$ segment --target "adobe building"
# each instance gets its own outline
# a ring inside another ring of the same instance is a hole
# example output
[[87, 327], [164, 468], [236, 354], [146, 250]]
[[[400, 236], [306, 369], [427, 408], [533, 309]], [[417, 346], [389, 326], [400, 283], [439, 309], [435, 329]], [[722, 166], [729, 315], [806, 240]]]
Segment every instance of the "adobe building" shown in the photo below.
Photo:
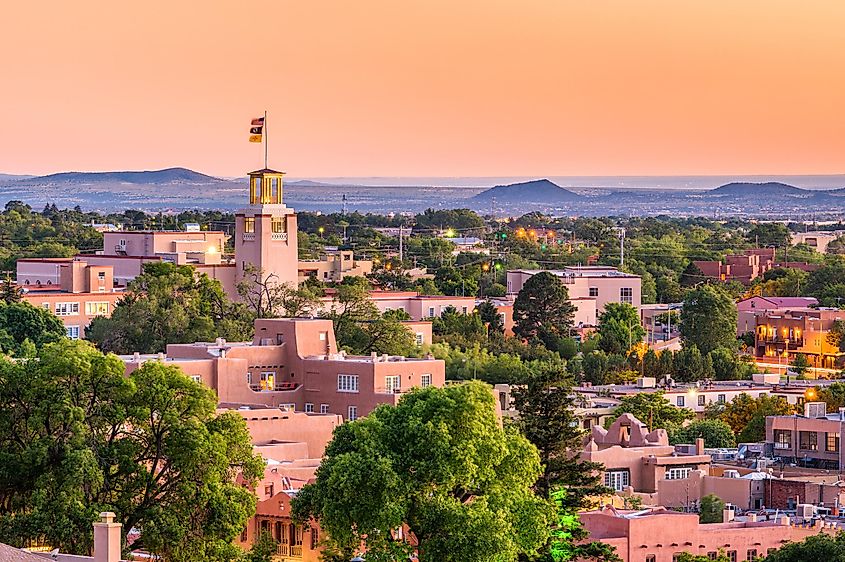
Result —
[[725, 256], [724, 261], [706, 260], [694, 260], [693, 262], [701, 271], [704, 276], [722, 281], [738, 281], [746, 285], [755, 279], [762, 276], [768, 271], [777, 268], [794, 268], [809, 272], [818, 269], [818, 265], [804, 262], [776, 262], [776, 248], [756, 248], [746, 250], [740, 254], [729, 254]]
[[793, 308], [814, 308], [818, 306], [818, 300], [813, 297], [773, 297], [753, 296], [737, 302], [738, 319], [737, 320], [737, 335], [740, 336], [746, 333], [752, 332], [756, 329], [757, 323], [756, 319], [760, 316], [764, 316], [778, 310]]
[[845, 320], [845, 310], [830, 308], [790, 307], [765, 311], [754, 318], [756, 324], [754, 328], [755, 342], [754, 351], [757, 358], [779, 360], [783, 358], [785, 363], [791, 363], [798, 354], [803, 354], [814, 368], [837, 369], [845, 366], [845, 355], [838, 346], [830, 343], [826, 337], [836, 321]]
[[789, 542], [799, 542], [810, 536], [822, 533], [834, 534], [836, 530], [832, 524], [817, 520], [809, 525], [794, 523], [787, 515], [780, 516], [773, 520], [761, 520], [755, 515], [749, 515], [746, 520], [728, 520], [722, 523], [701, 524], [697, 513], [681, 513], [660, 507], [635, 511], [623, 511], [607, 506], [601, 509], [579, 513], [579, 517], [591, 540], [597, 540], [615, 547], [617, 555], [625, 562], [675, 562], [681, 553], [687, 552], [697, 556], [716, 558], [721, 550], [731, 561], [748, 561], [759, 560]]
[[[606, 303], [628, 303], [638, 310], [641, 306], [641, 280], [639, 276], [620, 271], [616, 268], [604, 266], [573, 266], [558, 270], [551, 270], [547, 272], [557, 276], [567, 289], [569, 297], [576, 309], [574, 321], [575, 326], [593, 326], [597, 324], [597, 316], [603, 312]], [[542, 270], [514, 270], [507, 272], [507, 293], [514, 299], [527, 281]]]
[[771, 416], [766, 417], [766, 444], [771, 448], [773, 456], [795, 464], [841, 471], [845, 457], [840, 442], [845, 416], [843, 409], [835, 413], [827, 413], [825, 402], [806, 402], [803, 415]]
[[632, 492], [657, 493], [661, 481], [686, 479], [693, 470], [701, 470], [707, 473], [711, 462], [711, 456], [703, 453], [703, 439], [697, 444], [696, 453], [692, 455], [677, 455], [674, 446], [669, 445], [666, 429], [659, 429], [649, 432], [646, 426], [632, 415], [627, 413], [618, 417], [607, 430], [597, 425], [593, 426], [581, 454], [581, 460], [602, 463], [605, 468], [603, 474], [604, 485], [618, 492]]
[[403, 393], [415, 387], [443, 386], [445, 382], [445, 364], [442, 360], [381, 355], [353, 356], [338, 350], [331, 321], [324, 319], [257, 319], [255, 323], [254, 341], [234, 343], [222, 340], [189, 344], [172, 344], [167, 346], [167, 353], [156, 356], [123, 356], [129, 373], [148, 360], [161, 360], [179, 367], [191, 378], [215, 390], [221, 406], [262, 406], [309, 413], [337, 413], [350, 421], [366, 415], [380, 404], [395, 404]]

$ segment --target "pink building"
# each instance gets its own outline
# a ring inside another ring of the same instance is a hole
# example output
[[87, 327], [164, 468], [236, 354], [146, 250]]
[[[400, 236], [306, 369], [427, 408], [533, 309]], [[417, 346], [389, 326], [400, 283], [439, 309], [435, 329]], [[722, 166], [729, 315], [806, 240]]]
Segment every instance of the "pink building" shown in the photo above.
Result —
[[17, 267], [29, 272], [31, 276], [18, 277], [23, 289], [23, 300], [37, 307], [42, 307], [56, 314], [64, 323], [68, 337], [76, 339], [84, 336], [85, 329], [96, 316], [109, 316], [116, 302], [121, 298], [122, 292], [114, 287], [112, 267], [93, 265], [81, 260], [68, 258], [47, 261], [22, 259], [18, 261]]
[[818, 306], [818, 300], [812, 297], [773, 297], [753, 296], [737, 302], [738, 319], [737, 330], [737, 335], [741, 335], [755, 330], [756, 326], [756, 318], [776, 310], [792, 308], [809, 308]]
[[299, 260], [298, 265], [298, 279], [300, 284], [310, 277], [326, 282], [339, 282], [349, 276], [366, 276], [372, 272], [373, 262], [368, 260], [356, 260], [352, 250], [327, 250], [319, 260]]
[[653, 493], [657, 492], [661, 481], [685, 479], [695, 470], [708, 471], [712, 457], [703, 453], [703, 441], [698, 444], [696, 454], [692, 455], [676, 455], [675, 448], [669, 444], [667, 430], [659, 429], [649, 432], [645, 425], [630, 414], [623, 414], [617, 418], [607, 430], [598, 426], [593, 426], [581, 455], [582, 460], [602, 463], [605, 468], [603, 475], [604, 485], [618, 492], [636, 492]]
[[773, 358], [776, 362], [783, 358], [785, 363], [792, 362], [797, 354], [803, 354], [815, 368], [839, 368], [845, 365], [845, 354], [827, 340], [827, 336], [836, 321], [845, 320], [845, 311], [839, 309], [823, 308], [791, 307], [768, 310], [754, 317], [756, 324], [754, 328], [755, 340], [755, 355], [759, 358]]
[[212, 343], [168, 344], [166, 356], [125, 356], [128, 372], [138, 368], [144, 361], [159, 358], [178, 366], [188, 375], [214, 389], [222, 405], [265, 406], [309, 413], [341, 413], [345, 419], [355, 419], [367, 414], [380, 404], [395, 404], [402, 393], [414, 387], [443, 386], [445, 382], [445, 365], [443, 361], [428, 358], [414, 359], [396, 356], [352, 356], [338, 351], [330, 319], [260, 319], [255, 321], [255, 339], [247, 343], [232, 343], [221, 340]]
[[805, 271], [812, 271], [818, 268], [818, 265], [804, 262], [775, 262], [775, 248], [759, 248], [755, 249], [749, 249], [740, 254], [729, 254], [725, 256], [724, 261], [692, 261], [699, 268], [704, 276], [724, 281], [738, 281], [746, 285], [755, 279], [763, 275], [768, 271], [775, 268], [793, 268]]
[[827, 413], [825, 402], [807, 402], [804, 406], [804, 415], [778, 416], [770, 416], [766, 418], [766, 444], [772, 448], [772, 455], [803, 466], [815, 466], [815, 467], [841, 470], [845, 456], [840, 445], [845, 413], [841, 410], [836, 413]]
[[[453, 307], [458, 313], [471, 314], [475, 309], [477, 299], [473, 296], [462, 296], [421, 295], [414, 291], [380, 291], [374, 290], [369, 293], [371, 299], [381, 313], [393, 310], [403, 311], [410, 315], [412, 321], [424, 321], [439, 317], [449, 307]], [[325, 307], [330, 308], [333, 301], [334, 290], [328, 289], [323, 300]]]
[[731, 562], [759, 560], [788, 542], [798, 542], [810, 536], [824, 532], [831, 533], [835, 530], [820, 522], [810, 526], [794, 525], [786, 515], [770, 521], [759, 520], [753, 515], [744, 521], [729, 521], [722, 523], [700, 524], [698, 515], [694, 513], [681, 513], [663, 508], [648, 509], [637, 511], [620, 511], [608, 506], [599, 510], [580, 513], [581, 522], [589, 533], [591, 540], [597, 540], [615, 547], [617, 555], [625, 562], [675, 562], [680, 554], [686, 552], [700, 556], [716, 557], [722, 550]]
[[[557, 276], [566, 287], [570, 298], [578, 309], [576, 324], [595, 325], [597, 315], [604, 311], [606, 303], [617, 302], [630, 304], [638, 309], [641, 305], [641, 280], [639, 276], [622, 272], [615, 268], [603, 266], [582, 266], [580, 267], [568, 267], [561, 270], [552, 270], [548, 272]], [[507, 292], [514, 295], [520, 291], [527, 280], [542, 270], [516, 270], [507, 272]]]

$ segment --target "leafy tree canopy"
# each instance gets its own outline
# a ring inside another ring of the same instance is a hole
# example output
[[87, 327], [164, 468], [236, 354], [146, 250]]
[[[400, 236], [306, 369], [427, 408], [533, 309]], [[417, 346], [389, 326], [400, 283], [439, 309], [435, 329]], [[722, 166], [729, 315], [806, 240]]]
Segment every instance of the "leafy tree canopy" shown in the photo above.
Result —
[[520, 553], [531, 555], [546, 543], [552, 516], [551, 505], [530, 490], [541, 473], [538, 451], [515, 430], [501, 427], [497, 419], [492, 394], [483, 383], [468, 383], [442, 389], [430, 388], [410, 392], [395, 406], [381, 406], [365, 418], [338, 426], [317, 474], [316, 482], [305, 486], [293, 501], [294, 514], [301, 519], [316, 518], [332, 544], [346, 550], [365, 544], [368, 560], [393, 560], [408, 556], [411, 546], [395, 536], [394, 530], [405, 524], [416, 541], [419, 561], [464, 562], [512, 560]]
[[534, 275], [526, 281], [515, 300], [513, 314], [515, 323], [514, 332], [517, 336], [530, 340], [537, 339], [544, 341], [550, 338], [567, 337], [572, 324], [575, 308], [569, 300], [568, 292], [565, 286], [554, 274], [547, 272], [541, 272]]
[[645, 330], [642, 326], [637, 310], [631, 305], [626, 303], [608, 303], [598, 319], [598, 333], [600, 337], [600, 348], [607, 353], [627, 354], [633, 346], [641, 342], [645, 336]]
[[733, 431], [729, 425], [723, 421], [718, 419], [705, 419], [694, 421], [685, 427], [676, 427], [670, 432], [669, 436], [671, 444], [689, 443], [695, 443], [696, 439], [703, 438], [705, 447], [710, 448], [728, 448], [736, 446], [736, 438]]
[[[625, 413], [629, 413], [648, 426], [650, 431], [658, 428], [669, 429], [681, 425], [684, 421], [692, 419], [696, 416], [693, 411], [687, 408], [679, 408], [669, 403], [662, 391], [652, 393], [640, 393], [622, 397], [619, 404], [613, 412], [614, 418]], [[609, 420], [607, 425], [613, 422]]]
[[718, 347], [736, 348], [737, 310], [734, 300], [720, 288], [712, 285], [704, 285], [696, 289], [690, 290], [685, 297], [680, 319], [681, 323], [680, 327], [681, 335], [684, 345], [694, 344], [705, 356]]
[[0, 300], [0, 352], [20, 356], [29, 347], [24, 342], [32, 342], [37, 348], [47, 343], [57, 341], [66, 336], [66, 330], [61, 320], [49, 311], [39, 307], [35, 307], [26, 302], [15, 302], [7, 303]]
[[12, 361], [0, 359], [0, 495], [0, 541], [15, 545], [40, 537], [67, 553], [89, 554], [92, 548], [90, 527], [102, 511], [115, 511], [125, 533], [137, 528], [142, 533], [134, 545], [173, 561], [228, 560], [237, 553], [232, 542], [255, 510], [255, 494], [234, 481], [239, 472], [247, 483], [254, 483], [263, 471], [263, 460], [253, 455], [250, 436], [242, 418], [235, 413], [217, 414], [215, 393], [184, 375], [178, 368], [158, 362], [148, 362], [125, 378], [123, 362], [113, 355], [104, 355], [87, 343], [67, 339], [44, 346], [36, 361]]

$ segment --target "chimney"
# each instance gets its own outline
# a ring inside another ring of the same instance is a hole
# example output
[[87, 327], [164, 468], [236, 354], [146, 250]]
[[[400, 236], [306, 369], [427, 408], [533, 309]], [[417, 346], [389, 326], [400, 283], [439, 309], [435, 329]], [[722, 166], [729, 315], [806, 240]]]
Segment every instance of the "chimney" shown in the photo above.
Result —
[[704, 449], [704, 439], [702, 438], [697, 438], [695, 442], [695, 445], [696, 455], [703, 455], [705, 454]]
[[100, 522], [94, 522], [94, 551], [93, 562], [120, 562], [121, 556], [122, 524], [114, 522], [115, 514], [111, 512], [102, 512], [100, 515]]

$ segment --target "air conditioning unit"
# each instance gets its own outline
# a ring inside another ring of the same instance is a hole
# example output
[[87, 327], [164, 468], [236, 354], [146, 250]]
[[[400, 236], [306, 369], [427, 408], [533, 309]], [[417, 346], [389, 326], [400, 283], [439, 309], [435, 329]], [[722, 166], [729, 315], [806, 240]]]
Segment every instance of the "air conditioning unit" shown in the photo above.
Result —
[[801, 518], [808, 519], [814, 517], [816, 513], [816, 506], [809, 504], [798, 504], [796, 510], [796, 516]]
[[726, 478], [738, 479], [740, 476], [739, 472], [736, 470], [725, 470], [723, 473], [723, 477]]
[[826, 417], [826, 402], [806, 402], [805, 405], [805, 417], [810, 418], [822, 418]]

